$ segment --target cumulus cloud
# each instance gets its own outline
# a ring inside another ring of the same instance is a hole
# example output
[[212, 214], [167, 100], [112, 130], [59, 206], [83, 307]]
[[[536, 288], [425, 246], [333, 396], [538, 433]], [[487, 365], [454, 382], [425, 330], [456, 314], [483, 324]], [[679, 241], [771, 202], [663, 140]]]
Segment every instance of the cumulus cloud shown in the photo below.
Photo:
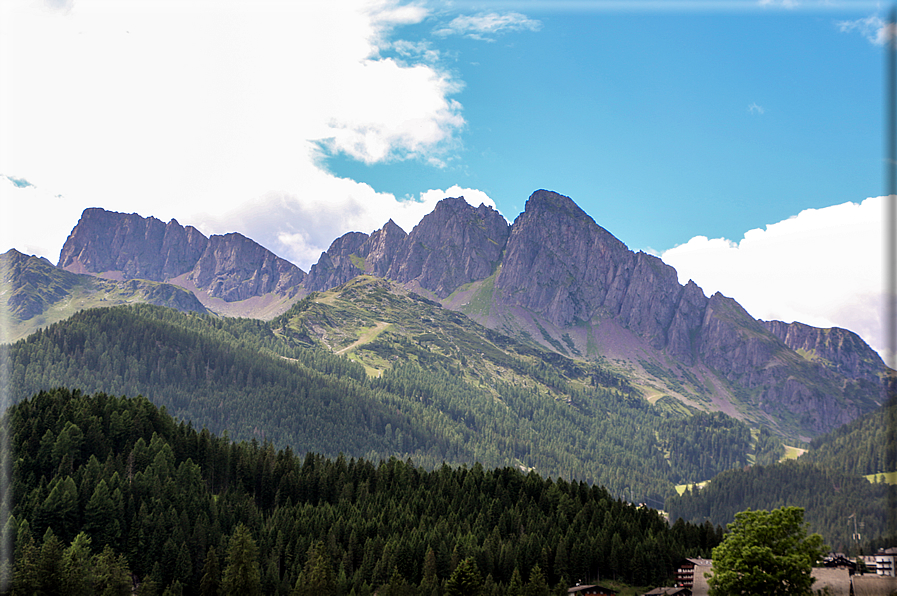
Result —
[[709, 295], [718, 291], [735, 299], [755, 317], [766, 320], [797, 321], [819, 327], [843, 327], [856, 332], [883, 355], [886, 344], [883, 289], [884, 285], [884, 197], [866, 199], [860, 204], [850, 202], [821, 209], [810, 209], [786, 220], [748, 231], [740, 241], [699, 236], [662, 254], [663, 260], [677, 269], [682, 284], [692, 279]]
[[879, 16], [873, 15], [867, 17], [850, 21], [838, 21], [836, 24], [841, 32], [849, 33], [855, 32], [860, 34], [873, 44], [882, 46], [890, 39], [894, 38], [894, 25], [886, 23]]
[[512, 12], [501, 14], [492, 12], [473, 15], [462, 15], [455, 18], [444, 27], [435, 30], [434, 34], [441, 36], [460, 35], [475, 39], [487, 41], [494, 41], [496, 36], [505, 32], [526, 30], [537, 31], [541, 28], [541, 21], [531, 19], [520, 13]]
[[[484, 204], [496, 208], [495, 202], [482, 191], [454, 186], [444, 190], [432, 189], [421, 193], [419, 197], [399, 199], [388, 193], [378, 193], [369, 186], [348, 179], [324, 180], [326, 174], [320, 173], [322, 183], [326, 183], [330, 188], [339, 187], [339, 191], [324, 195], [301, 196], [289, 193], [272, 192], [224, 214], [196, 213], [193, 220], [201, 222], [200, 227], [215, 233], [225, 232], [231, 221], [242, 221], [242, 232], [307, 271], [336, 238], [350, 231], [369, 233], [381, 228], [390, 218], [407, 233], [444, 198], [462, 196], [473, 206]], [[272, 220], [284, 222], [281, 226], [273, 227], [268, 224]]]
[[[83, 208], [93, 206], [195, 225], [206, 234], [240, 231], [306, 268], [334, 237], [353, 228], [371, 232], [391, 217], [413, 227], [412, 214], [424, 215], [429, 199], [404, 201], [360, 183], [336, 177], [320, 166], [323, 154], [342, 153], [368, 164], [409, 158], [440, 166], [452, 155], [465, 124], [460, 103], [453, 98], [463, 84], [439, 64], [438, 55], [425, 43], [392, 45], [398, 27], [422, 22], [429, 14], [425, 6], [390, 0], [342, 0], [338, 2], [224, 2], [133, 3], [113, 6], [103, 0], [43, 3], [24, 0], [9, 0], [0, 4], [0, 171], [0, 200], [7, 209], [4, 220], [17, 222], [3, 231], [1, 251], [11, 247], [57, 260], [63, 241]], [[381, 55], [394, 48], [400, 59]], [[21, 179], [34, 186], [15, 185]]]

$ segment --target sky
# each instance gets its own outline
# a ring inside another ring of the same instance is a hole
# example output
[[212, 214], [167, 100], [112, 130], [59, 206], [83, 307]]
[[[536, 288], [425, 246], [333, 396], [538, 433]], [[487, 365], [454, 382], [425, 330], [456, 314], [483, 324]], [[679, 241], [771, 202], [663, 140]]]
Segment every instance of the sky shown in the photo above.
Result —
[[710, 295], [717, 291], [737, 299], [754, 317], [851, 328], [884, 355], [883, 278], [883, 67], [886, 8], [882, 2], [789, 0], [472, 1], [324, 0], [2, 0], [0, 12], [0, 252], [12, 248], [57, 262], [61, 247], [85, 207], [99, 207], [193, 225], [207, 235], [239, 231], [307, 271], [334, 239], [347, 231], [373, 232], [391, 218], [408, 231], [445, 196], [463, 196], [474, 205], [487, 203], [513, 222], [534, 190], [545, 188], [569, 196], [600, 225], [634, 249], [658, 255]]

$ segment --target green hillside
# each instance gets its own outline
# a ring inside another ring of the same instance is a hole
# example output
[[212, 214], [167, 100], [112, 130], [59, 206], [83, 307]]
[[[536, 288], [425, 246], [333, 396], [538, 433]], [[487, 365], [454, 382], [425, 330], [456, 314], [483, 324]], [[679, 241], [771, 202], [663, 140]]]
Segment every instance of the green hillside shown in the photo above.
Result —
[[0, 509], [2, 540], [14, 548], [13, 594], [130, 594], [132, 574], [140, 594], [177, 594], [236, 593], [234, 577], [244, 577], [263, 594], [369, 595], [373, 593], [424, 596], [441, 593], [466, 572], [480, 579], [484, 596], [514, 594], [516, 584], [566, 587], [571, 578], [615, 580], [636, 585], [658, 585], [669, 581], [681, 556], [706, 556], [720, 540], [719, 528], [678, 523], [670, 527], [656, 511], [616, 500], [605, 489], [582, 482], [549, 479], [513, 468], [442, 467], [429, 471], [393, 458], [377, 463], [340, 456], [331, 460], [315, 454], [297, 456], [290, 449], [276, 450], [269, 442], [235, 442], [176, 420], [144, 398], [125, 398], [60, 389], [35, 395], [8, 409], [0, 425], [15, 480]]
[[[680, 517], [698, 523], [708, 520], [712, 523], [724, 525], [732, 521], [736, 512], [748, 509], [769, 509], [785, 505], [801, 506], [806, 509], [805, 517], [812, 531], [819, 532], [834, 549], [853, 552], [881, 537], [897, 535], [889, 520], [897, 494], [897, 487], [887, 481], [895, 472], [895, 446], [892, 436], [897, 405], [889, 405], [856, 420], [826, 435], [814, 439], [806, 452], [797, 459], [766, 466], [756, 466], [746, 470], [731, 470], [716, 476], [701, 489], [667, 499], [665, 508], [673, 518]], [[848, 518], [856, 520], [861, 539], [854, 540], [854, 522], [847, 523]]]
[[742, 466], [776, 446], [770, 440], [756, 440], [742, 423], [717, 415], [690, 416], [651, 405], [623, 380], [594, 364], [578, 362], [509, 339], [418, 296], [396, 291], [386, 282], [366, 278], [341, 289], [307, 299], [273, 322], [220, 318], [143, 305], [84, 311], [9, 346], [10, 392], [15, 402], [39, 391], [62, 385], [120, 394], [142, 394], [180, 418], [238, 439], [268, 440], [277, 447], [375, 460], [395, 456], [432, 469], [446, 463], [519, 468], [606, 486], [613, 494], [659, 506], [676, 484], [703, 480], [729, 467]]

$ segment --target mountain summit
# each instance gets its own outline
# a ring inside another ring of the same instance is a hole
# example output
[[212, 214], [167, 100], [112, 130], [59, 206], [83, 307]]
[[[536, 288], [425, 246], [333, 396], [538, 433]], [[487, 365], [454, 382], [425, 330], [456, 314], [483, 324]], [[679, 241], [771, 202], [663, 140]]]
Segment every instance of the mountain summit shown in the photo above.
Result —
[[87, 208], [62, 249], [59, 268], [114, 279], [143, 279], [169, 282], [193, 291], [206, 307], [220, 313], [272, 318], [306, 295], [335, 288], [362, 274], [385, 278], [518, 340], [540, 344], [567, 356], [601, 361], [632, 381], [650, 401], [672, 408], [719, 411], [774, 429], [782, 435], [803, 441], [858, 417], [882, 403], [880, 378], [888, 370], [877, 354], [852, 332], [754, 320], [737, 302], [718, 293], [708, 298], [693, 281], [681, 286], [675, 270], [655, 256], [630, 250], [567, 197], [548, 190], [538, 190], [529, 197], [525, 209], [511, 225], [492, 207], [470, 205], [461, 197], [444, 199], [408, 233], [391, 221], [372, 233], [350, 232], [336, 239], [307, 274], [239, 233], [207, 238], [191, 226]]

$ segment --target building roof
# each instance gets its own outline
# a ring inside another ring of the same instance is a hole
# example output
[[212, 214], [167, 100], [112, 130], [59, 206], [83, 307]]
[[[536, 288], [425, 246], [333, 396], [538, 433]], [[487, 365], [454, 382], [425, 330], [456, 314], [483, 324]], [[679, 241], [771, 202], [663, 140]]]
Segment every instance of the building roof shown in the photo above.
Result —
[[704, 577], [705, 573], [713, 575], [712, 560], [706, 559], [699, 559], [705, 563], [701, 565], [704, 569], [695, 572], [693, 580], [692, 591], [692, 596], [707, 596], [709, 593], [709, 589], [708, 578]]
[[568, 594], [577, 594], [581, 592], [584, 592], [590, 589], [596, 588], [606, 593], [611, 594], [615, 594], [618, 592], [610, 588], [606, 588], [599, 585], [581, 585], [573, 587], [567, 589]]
[[691, 596], [692, 592], [688, 588], [682, 587], [658, 587], [644, 594], [643, 596]]
[[897, 590], [897, 578], [870, 574], [858, 575], [853, 577], [853, 591], [855, 596], [888, 596]]
[[817, 567], [812, 569], [812, 576], [815, 580], [812, 586], [814, 592], [827, 588], [832, 596], [850, 596], [851, 580], [851, 576], [848, 568], [833, 568]]

